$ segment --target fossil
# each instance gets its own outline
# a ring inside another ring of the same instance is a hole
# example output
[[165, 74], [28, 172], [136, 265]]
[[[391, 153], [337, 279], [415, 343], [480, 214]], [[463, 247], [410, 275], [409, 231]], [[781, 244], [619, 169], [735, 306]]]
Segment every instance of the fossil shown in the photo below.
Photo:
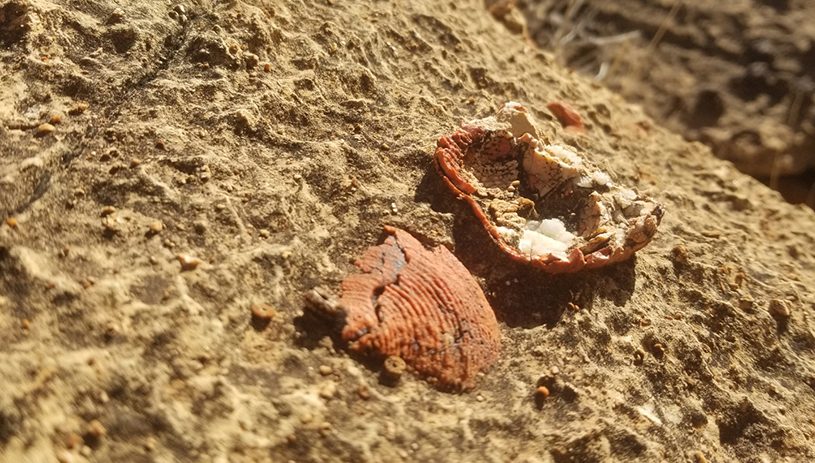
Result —
[[651, 198], [631, 189], [616, 184], [608, 174], [597, 169], [572, 147], [547, 143], [545, 138], [539, 139], [538, 130], [527, 110], [517, 102], [507, 102], [493, 116], [464, 123], [456, 132], [439, 138], [435, 152], [435, 164], [448, 188], [468, 203], [496, 243], [512, 258], [551, 273], [570, 273], [586, 268], [595, 268], [628, 259], [652, 239], [664, 214], [664, 208]]
[[338, 301], [318, 287], [306, 294], [307, 307], [323, 315], [330, 314], [341, 321], [341, 335], [351, 351], [380, 358], [399, 357], [405, 361], [407, 369], [442, 390], [466, 390], [474, 387], [477, 373], [490, 367], [498, 357], [500, 350], [500, 338], [497, 320], [482, 290], [461, 262], [443, 246], [428, 250], [408, 232], [392, 227], [385, 227], [389, 235], [382, 244], [369, 248], [356, 264], [360, 271], [345, 278], [342, 283], [342, 295]]

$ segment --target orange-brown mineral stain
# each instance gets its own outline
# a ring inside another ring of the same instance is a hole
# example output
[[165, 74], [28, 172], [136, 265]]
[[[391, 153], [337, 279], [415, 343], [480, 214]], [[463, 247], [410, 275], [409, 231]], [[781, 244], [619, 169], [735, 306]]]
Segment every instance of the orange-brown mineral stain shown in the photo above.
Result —
[[482, 290], [466, 269], [450, 251], [442, 246], [429, 250], [407, 232], [391, 227], [385, 227], [389, 235], [382, 244], [369, 248], [356, 264], [362, 272], [347, 277], [343, 282], [340, 302], [346, 311], [346, 324], [341, 334], [352, 351], [384, 357], [397, 356], [402, 358], [410, 371], [443, 390], [466, 390], [474, 387], [477, 372], [489, 369], [500, 353], [500, 338], [497, 320]]

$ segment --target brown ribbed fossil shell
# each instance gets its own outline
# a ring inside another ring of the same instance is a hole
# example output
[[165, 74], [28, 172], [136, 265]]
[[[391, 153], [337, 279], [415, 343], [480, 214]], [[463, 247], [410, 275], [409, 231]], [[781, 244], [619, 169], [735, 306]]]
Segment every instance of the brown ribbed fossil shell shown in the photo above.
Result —
[[465, 268], [450, 251], [442, 246], [429, 250], [407, 232], [391, 227], [385, 227], [390, 234], [382, 244], [369, 248], [356, 264], [362, 272], [347, 277], [342, 284], [342, 294], [337, 309], [346, 315], [341, 337], [349, 343], [349, 350], [380, 357], [399, 356], [405, 361], [409, 370], [442, 390], [464, 390], [473, 388], [477, 373], [490, 367], [498, 357], [500, 349], [499, 328], [494, 314], [480, 287]]

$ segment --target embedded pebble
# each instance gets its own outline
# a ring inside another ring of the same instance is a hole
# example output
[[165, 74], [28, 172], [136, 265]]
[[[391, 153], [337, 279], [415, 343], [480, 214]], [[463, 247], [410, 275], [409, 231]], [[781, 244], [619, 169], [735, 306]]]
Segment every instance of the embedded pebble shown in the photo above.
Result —
[[35, 136], [40, 137], [42, 137], [52, 133], [56, 130], [55, 126], [49, 123], [43, 123], [37, 127], [35, 134]]
[[182, 271], [192, 271], [196, 269], [200, 265], [201, 261], [199, 259], [192, 257], [187, 254], [177, 254], [176, 259], [180, 262]]
[[689, 253], [686, 247], [682, 245], [676, 245], [672, 250], [672, 255], [673, 261], [677, 264], [684, 264], [688, 261]]
[[111, 14], [109, 18], [108, 19], [108, 23], [113, 24], [115, 24], [120, 23], [124, 21], [125, 14], [123, 10], [120, 8], [116, 8]]
[[68, 110], [68, 114], [71, 115], [77, 115], [81, 114], [87, 110], [89, 106], [87, 103], [78, 103]]
[[778, 299], [772, 299], [769, 304], [769, 309], [770, 313], [776, 316], [784, 318], [788, 318], [791, 316], [791, 312], [790, 305], [789, 301]]
[[665, 349], [663, 345], [659, 343], [657, 343], [653, 345], [653, 351], [654, 357], [658, 358], [662, 358], [665, 354]]
[[337, 391], [337, 387], [336, 382], [330, 381], [321, 389], [319, 393], [320, 397], [325, 399], [329, 399], [333, 398]]
[[251, 53], [245, 53], [244, 58], [246, 65], [248, 69], [252, 69], [256, 67], [259, 63], [259, 59], [258, 55]]
[[[98, 445], [102, 438], [106, 436], [107, 432], [106, 428], [102, 424], [99, 420], [94, 420], [87, 424], [85, 432], [86, 442], [90, 445]], [[89, 446], [84, 446], [81, 452], [84, 454], [84, 449]]]

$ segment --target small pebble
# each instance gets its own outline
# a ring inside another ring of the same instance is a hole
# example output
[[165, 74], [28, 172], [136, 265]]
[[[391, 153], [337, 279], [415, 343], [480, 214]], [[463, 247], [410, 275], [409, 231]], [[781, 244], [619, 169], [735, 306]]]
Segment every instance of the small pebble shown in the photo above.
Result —
[[18, 226], [18, 222], [15, 218], [11, 217], [6, 220], [6, 224], [10, 227], [12, 228], [16, 228]]
[[256, 67], [259, 63], [259, 58], [256, 54], [250, 53], [245, 53], [244, 58], [246, 65], [248, 69], [252, 69]]
[[787, 318], [791, 317], [791, 312], [788, 301], [778, 299], [774, 299], [770, 301], [769, 308], [770, 313], [776, 316]]
[[123, 10], [120, 8], [116, 8], [112, 13], [108, 20], [109, 24], [115, 24], [120, 23], [124, 21], [125, 14]]
[[73, 449], [79, 447], [83, 443], [83, 439], [80, 435], [76, 433], [72, 433], [66, 438], [65, 442], [65, 446], [69, 449]]
[[71, 115], [77, 115], [81, 114], [87, 110], [89, 106], [87, 103], [78, 103], [70, 109], [69, 108], [68, 114]]
[[93, 420], [87, 425], [86, 431], [88, 435], [94, 438], [99, 439], [105, 436], [107, 431], [99, 420]]
[[320, 425], [320, 427], [319, 431], [322, 437], [327, 437], [330, 433], [332, 429], [332, 425], [327, 422], [325, 422]]
[[661, 358], [665, 355], [665, 350], [663, 345], [659, 343], [655, 343], [653, 347], [653, 353], [656, 358]]
[[111, 206], [107, 206], [103, 208], [101, 212], [101, 216], [106, 216], [115, 213], [117, 209], [115, 207]]
[[333, 371], [331, 367], [326, 365], [322, 365], [319, 367], [319, 371], [322, 376], [326, 376], [330, 375]]
[[180, 262], [182, 271], [192, 271], [196, 269], [200, 265], [201, 261], [200, 260], [190, 256], [187, 254], [178, 254], [176, 257], [179, 262]]
[[40, 137], [46, 136], [47, 135], [55, 131], [56, 130], [55, 126], [49, 123], [45, 123], [40, 125], [39, 125], [35, 133], [35, 136]]
[[676, 245], [672, 250], [672, 255], [673, 259], [676, 264], [683, 264], [687, 262], [689, 254], [687, 248], [682, 245]]
[[640, 364], [644, 361], [645, 353], [643, 349], [639, 348], [634, 352], [634, 359], [635, 363]]
[[211, 177], [212, 175], [210, 167], [208, 165], [204, 165], [200, 170], [199, 176], [200, 180], [204, 182], [208, 181]]
[[163, 228], [163, 223], [160, 221], [153, 221], [149, 226], [149, 228], [150, 232], [154, 233], [158, 233], [162, 231], [164, 227]]
[[543, 399], [548, 398], [550, 394], [550, 393], [549, 389], [545, 386], [539, 386], [536, 390], [536, 395]]
[[322, 388], [319, 393], [320, 397], [325, 399], [329, 399], [333, 398], [336, 392], [337, 387], [335, 382], [331, 381]]
[[131, 169], [141, 165], [142, 162], [141, 159], [137, 158], [133, 158], [130, 162], [130, 166], [129, 166]]
[[113, 164], [109, 170], [109, 173], [112, 175], [124, 169], [124, 165], [120, 162], [117, 162]]

